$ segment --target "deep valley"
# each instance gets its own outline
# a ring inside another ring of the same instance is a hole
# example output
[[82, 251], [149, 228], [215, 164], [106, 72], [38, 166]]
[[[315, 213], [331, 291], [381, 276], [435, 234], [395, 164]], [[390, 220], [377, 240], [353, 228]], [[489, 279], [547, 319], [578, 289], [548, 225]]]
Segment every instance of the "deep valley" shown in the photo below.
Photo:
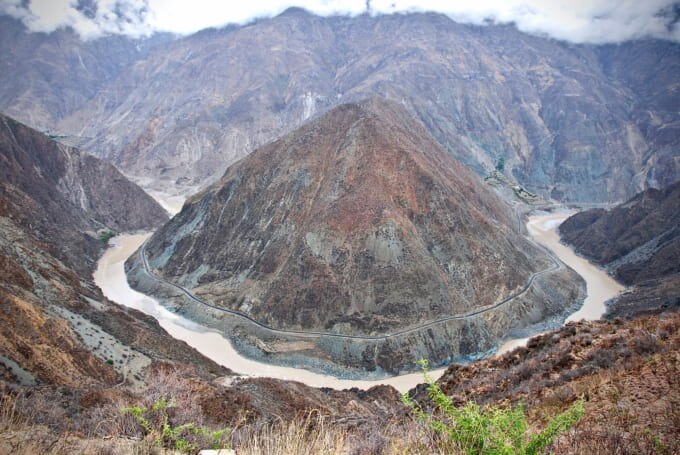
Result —
[[[365, 2], [364, 12], [318, 14], [295, 7], [188, 34], [157, 27], [170, 4], [91, 1], [55, 3], [0, 1], [0, 339], [0, 454], [69, 453], [138, 454], [308, 454], [537, 454], [671, 454], [680, 452], [680, 52], [679, 6], [662, 0], [650, 16], [645, 5], [597, 3], [602, 14], [571, 5], [601, 27], [622, 20], [612, 39], [572, 39], [492, 14], [482, 20], [420, 8], [377, 13], [378, 2]], [[505, 12], [532, 15], [546, 6], [519, 3]], [[565, 12], [558, 22], [565, 27], [574, 18]]]

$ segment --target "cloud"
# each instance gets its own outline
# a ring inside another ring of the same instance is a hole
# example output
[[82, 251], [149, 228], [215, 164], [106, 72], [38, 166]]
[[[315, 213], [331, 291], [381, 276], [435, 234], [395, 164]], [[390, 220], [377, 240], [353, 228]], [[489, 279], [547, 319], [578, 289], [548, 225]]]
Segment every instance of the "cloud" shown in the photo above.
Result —
[[149, 21], [154, 29], [182, 33], [191, 33], [204, 28], [221, 26], [230, 23], [245, 23], [256, 18], [274, 16], [293, 6], [301, 7], [317, 14], [326, 16], [335, 14], [354, 15], [360, 14], [366, 11], [366, 0], [270, 0], [217, 2], [213, 0], [149, 0], [150, 8], [153, 12], [153, 18]]
[[335, 14], [354, 15], [365, 13], [369, 4], [372, 15], [424, 11], [440, 12], [461, 23], [485, 24], [489, 22], [514, 23], [521, 31], [579, 43], [609, 43], [641, 38], [660, 38], [680, 42], [680, 4], [674, 0], [396, 0], [265, 0], [234, 2], [204, 0], [0, 0], [0, 13], [20, 19], [32, 30], [47, 32], [69, 26], [86, 39], [108, 34], [122, 34], [134, 36], [148, 35], [155, 31], [169, 31], [186, 35], [204, 28], [225, 25], [229, 23], [245, 23], [259, 17], [270, 17], [280, 13], [290, 6], [298, 6], [324, 16]]
[[85, 39], [94, 38], [109, 34], [121, 34], [136, 37], [152, 34], [153, 30], [148, 22], [149, 10], [146, 1], [123, 0], [0, 0], [0, 13], [22, 20], [29, 30], [40, 32], [51, 32], [57, 29], [70, 27]]
[[454, 20], [465, 23], [482, 24], [489, 20], [500, 23], [514, 23], [521, 30], [528, 33], [543, 34], [557, 39], [580, 43], [595, 43], [618, 42], [645, 37], [667, 39], [680, 42], [679, 6], [676, 0], [475, 0], [471, 1], [431, 0], [373, 0], [371, 4], [376, 11], [383, 13], [413, 11], [436, 11], [446, 14]]

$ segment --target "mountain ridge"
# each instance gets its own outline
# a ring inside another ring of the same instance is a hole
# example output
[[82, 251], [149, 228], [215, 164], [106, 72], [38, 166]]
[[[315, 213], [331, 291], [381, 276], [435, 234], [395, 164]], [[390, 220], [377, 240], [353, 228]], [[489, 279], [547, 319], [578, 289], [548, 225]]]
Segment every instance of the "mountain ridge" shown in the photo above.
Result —
[[575, 214], [560, 225], [560, 233], [565, 241], [577, 251], [608, 270], [616, 279], [632, 288], [614, 301], [608, 309], [607, 317], [628, 316], [645, 311], [654, 313], [668, 308], [680, 306], [680, 224], [680, 181], [663, 189], [649, 189], [638, 194], [629, 200], [608, 210], [592, 209]]
[[[623, 201], [641, 189], [667, 185], [678, 179], [677, 146], [677, 74], [680, 67], [678, 44], [647, 40], [612, 46], [573, 45], [524, 34], [507, 25], [470, 26], [458, 24], [440, 14], [419, 14], [323, 18], [309, 14], [287, 14], [245, 25], [210, 30], [178, 39], [150, 43], [115, 70], [115, 78], [89, 92], [89, 99], [52, 116], [61, 123], [53, 128], [94, 153], [109, 160], [134, 177], [152, 176], [157, 190], [183, 186], [185, 191], [219, 177], [233, 161], [304, 123], [311, 116], [337, 105], [376, 95], [403, 102], [453, 156], [483, 176], [503, 157], [507, 175], [533, 193], [563, 201]], [[55, 61], [56, 68], [22, 74], [28, 87], [44, 84], [45, 75], [61, 83], [49, 89], [58, 98], [70, 88], [69, 70]], [[9, 98], [2, 105], [30, 118], [32, 110], [42, 109], [39, 99], [21, 109]], [[9, 56], [7, 61], [34, 61], [34, 56]], [[99, 50], [93, 53], [103, 59], [119, 59]]]
[[[138, 187], [130, 182], [112, 165], [75, 149], [58, 143], [30, 128], [0, 113], [0, 141], [1, 155], [0, 184], [7, 213], [13, 213], [16, 221], [32, 230], [46, 245], [50, 245], [53, 253], [71, 267], [81, 272], [91, 271], [102, 247], [99, 235], [102, 231], [126, 231], [149, 230], [168, 219], [167, 213], [149, 196]], [[107, 198], [107, 192], [116, 196]]]

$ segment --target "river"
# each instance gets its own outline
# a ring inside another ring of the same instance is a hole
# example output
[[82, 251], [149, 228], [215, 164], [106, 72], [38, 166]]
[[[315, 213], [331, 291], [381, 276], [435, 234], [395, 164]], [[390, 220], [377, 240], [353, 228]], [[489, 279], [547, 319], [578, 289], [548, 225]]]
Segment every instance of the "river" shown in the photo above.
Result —
[[[241, 375], [296, 380], [314, 387], [328, 387], [338, 389], [355, 387], [366, 389], [379, 384], [390, 384], [402, 393], [423, 382], [421, 373], [413, 373], [377, 380], [358, 380], [340, 379], [302, 369], [265, 364], [241, 356], [220, 333], [204, 327], [169, 311], [154, 299], [130, 288], [124, 270], [124, 262], [144, 241], [150, 233], [121, 235], [110, 239], [111, 246], [100, 259], [93, 279], [107, 298], [118, 303], [141, 311], [154, 317], [171, 336], [184, 341], [207, 357]], [[572, 250], [560, 243], [556, 228], [569, 214], [560, 213], [530, 217], [527, 227], [533, 238], [547, 247], [558, 257], [584, 277], [587, 284], [588, 296], [582, 308], [570, 316], [568, 320], [597, 319], [605, 312], [605, 301], [618, 294], [623, 288], [602, 270], [574, 254]], [[502, 353], [526, 342], [526, 339], [508, 341], [498, 351]], [[437, 378], [444, 372], [445, 367], [431, 372], [431, 376]]]
[[[606, 301], [616, 296], [626, 288], [617, 282], [601, 268], [592, 264], [587, 260], [579, 256], [569, 247], [561, 243], [557, 228], [572, 212], [559, 212], [550, 214], [531, 216], [527, 224], [527, 229], [533, 240], [545, 246], [564, 263], [573, 269], [583, 277], [586, 283], [587, 295], [581, 308], [569, 316], [564, 322], [584, 320], [599, 320], [606, 311]], [[502, 354], [526, 343], [529, 338], [508, 340], [497, 350], [497, 355]]]

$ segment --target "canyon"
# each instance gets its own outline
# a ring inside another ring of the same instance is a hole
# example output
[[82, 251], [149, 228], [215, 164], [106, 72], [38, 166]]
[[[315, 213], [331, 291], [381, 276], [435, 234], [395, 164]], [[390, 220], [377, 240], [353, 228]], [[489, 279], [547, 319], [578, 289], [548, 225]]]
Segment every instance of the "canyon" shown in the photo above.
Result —
[[565, 242], [573, 246], [576, 251], [603, 267], [620, 282], [631, 287], [626, 293], [618, 298], [609, 306], [608, 317], [627, 316], [647, 311], [652, 313], [680, 306], [680, 199], [680, 183], [676, 183], [660, 190], [652, 188], [638, 194], [629, 200], [608, 210], [592, 209], [577, 213], [560, 226], [560, 232]]
[[153, 199], [119, 173], [112, 165], [56, 142], [44, 135], [6, 116], [0, 116], [0, 200], [2, 229], [0, 233], [0, 295], [3, 311], [0, 367], [3, 377], [19, 378], [19, 383], [69, 386], [110, 387], [125, 379], [137, 384], [143, 381], [139, 375], [154, 359], [181, 360], [198, 365], [202, 370], [226, 371], [168, 336], [153, 319], [107, 301], [90, 278], [107, 240], [101, 233], [154, 229], [169, 216]]
[[[584, 407], [580, 422], [549, 445], [551, 453], [678, 453], [678, 376], [680, 281], [680, 121], [680, 43], [647, 38], [605, 45], [571, 43], [521, 32], [512, 24], [464, 25], [435, 12], [322, 17], [294, 7], [277, 16], [181, 36], [161, 32], [138, 38], [112, 34], [85, 40], [68, 27], [32, 33], [17, 19], [0, 15], [0, 401], [0, 453], [151, 453], [231, 446], [241, 453], [272, 453], [295, 436], [300, 440], [280, 453], [449, 453], [452, 446], [399, 398], [403, 393], [428, 415], [439, 419], [433, 384], [455, 408], [520, 406], [532, 432], [574, 404]], [[96, 13], [96, 2], [78, 2], [77, 8]]]
[[[135, 253], [147, 238], [148, 234], [118, 236], [112, 240], [113, 245], [101, 258], [94, 276], [95, 283], [100, 287], [106, 297], [119, 304], [137, 309], [157, 319], [162, 327], [175, 338], [185, 341], [205, 356], [243, 376], [272, 378], [298, 381], [313, 387], [322, 387], [336, 389], [351, 388], [368, 389], [377, 385], [389, 385], [404, 394], [423, 382], [422, 373], [410, 373], [379, 379], [343, 379], [299, 368], [280, 366], [262, 362], [270, 360], [266, 358], [259, 361], [247, 358], [235, 350], [232, 342], [218, 333], [169, 311], [157, 301], [130, 288], [125, 275], [124, 262]], [[568, 217], [567, 212], [531, 216], [527, 225], [532, 238], [548, 248], [577, 271], [586, 282], [587, 295], [582, 307], [568, 317], [567, 321], [589, 321], [599, 319], [606, 311], [605, 302], [619, 294], [624, 289], [603, 271], [575, 254], [568, 248], [560, 244], [555, 225]], [[496, 356], [500, 356], [518, 347], [525, 346], [530, 337], [509, 340], [498, 349]], [[447, 371], [446, 367], [429, 371], [430, 376], [436, 379]]]

